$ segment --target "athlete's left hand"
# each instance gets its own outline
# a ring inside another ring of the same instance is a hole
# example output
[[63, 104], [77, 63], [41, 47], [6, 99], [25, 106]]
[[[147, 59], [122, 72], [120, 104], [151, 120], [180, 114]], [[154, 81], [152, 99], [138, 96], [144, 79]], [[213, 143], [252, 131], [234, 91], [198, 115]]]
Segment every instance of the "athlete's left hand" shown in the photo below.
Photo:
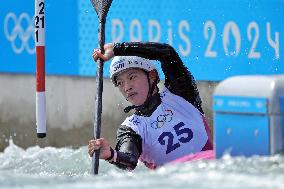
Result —
[[111, 43], [107, 43], [109, 44], [105, 44], [104, 47], [105, 52], [103, 55], [100, 50], [101, 49], [94, 49], [93, 55], [92, 56], [95, 61], [96, 61], [100, 58], [104, 60], [104, 61], [108, 61], [109, 60], [113, 57], [114, 57], [114, 53], [113, 51], [114, 45]]

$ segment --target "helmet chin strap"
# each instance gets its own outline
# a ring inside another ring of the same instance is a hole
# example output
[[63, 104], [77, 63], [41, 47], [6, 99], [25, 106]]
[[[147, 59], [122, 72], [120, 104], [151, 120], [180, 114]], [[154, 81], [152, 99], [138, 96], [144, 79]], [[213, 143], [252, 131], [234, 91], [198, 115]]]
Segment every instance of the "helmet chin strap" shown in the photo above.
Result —
[[157, 77], [155, 80], [151, 86], [151, 84], [149, 74], [149, 72], [146, 72], [147, 76], [148, 83], [149, 87], [149, 89], [148, 93], [147, 98], [143, 104], [141, 105], [136, 105], [126, 106], [128, 107], [124, 108], [124, 112], [127, 113], [133, 109], [136, 109], [138, 111], [144, 109], [146, 107], [147, 107], [148, 104], [150, 100], [153, 95], [153, 93], [157, 85]]

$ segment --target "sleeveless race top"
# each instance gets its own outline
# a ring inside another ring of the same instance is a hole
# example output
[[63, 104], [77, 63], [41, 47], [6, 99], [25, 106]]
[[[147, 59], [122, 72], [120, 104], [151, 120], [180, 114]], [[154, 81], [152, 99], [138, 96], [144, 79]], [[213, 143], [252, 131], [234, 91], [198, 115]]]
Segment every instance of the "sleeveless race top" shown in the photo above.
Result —
[[135, 114], [126, 118], [122, 124], [131, 128], [142, 138], [142, 153], [140, 156], [140, 160], [145, 163], [149, 167], [154, 167], [159, 166], [188, 154], [193, 153], [200, 152], [205, 145], [208, 139], [202, 115], [193, 105], [181, 97], [172, 93], [167, 89], [166, 89], [160, 93], [161, 99], [161, 103], [150, 117], [139, 116]]

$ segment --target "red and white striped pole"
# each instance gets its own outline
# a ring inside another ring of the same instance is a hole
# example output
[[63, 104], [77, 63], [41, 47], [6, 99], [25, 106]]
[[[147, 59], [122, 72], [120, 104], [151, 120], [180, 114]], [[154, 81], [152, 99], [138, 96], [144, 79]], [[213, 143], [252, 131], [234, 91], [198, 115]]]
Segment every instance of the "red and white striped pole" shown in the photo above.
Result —
[[45, 86], [45, 27], [44, 6], [44, 0], [35, 0], [35, 32], [36, 54], [36, 117], [37, 133], [37, 137], [40, 138], [44, 138], [46, 135], [46, 107]]

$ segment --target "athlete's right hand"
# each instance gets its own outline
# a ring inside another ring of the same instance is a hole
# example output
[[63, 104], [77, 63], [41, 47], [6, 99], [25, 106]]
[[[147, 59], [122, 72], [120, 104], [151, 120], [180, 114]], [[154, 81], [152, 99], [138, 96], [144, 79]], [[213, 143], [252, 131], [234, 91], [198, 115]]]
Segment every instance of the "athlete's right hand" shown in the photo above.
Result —
[[91, 157], [92, 157], [95, 151], [96, 150], [100, 149], [100, 159], [106, 159], [110, 157], [111, 155], [110, 146], [107, 141], [106, 139], [102, 138], [98, 139], [92, 139], [89, 141], [88, 148], [88, 152], [90, 156]]
[[94, 49], [93, 55], [92, 56], [95, 61], [96, 61], [100, 58], [104, 60], [104, 61], [108, 61], [109, 60], [113, 57], [114, 57], [114, 53], [113, 51], [114, 45], [111, 43], [107, 43], [109, 44], [105, 44], [104, 47], [105, 52], [103, 55], [100, 50], [101, 49]]

